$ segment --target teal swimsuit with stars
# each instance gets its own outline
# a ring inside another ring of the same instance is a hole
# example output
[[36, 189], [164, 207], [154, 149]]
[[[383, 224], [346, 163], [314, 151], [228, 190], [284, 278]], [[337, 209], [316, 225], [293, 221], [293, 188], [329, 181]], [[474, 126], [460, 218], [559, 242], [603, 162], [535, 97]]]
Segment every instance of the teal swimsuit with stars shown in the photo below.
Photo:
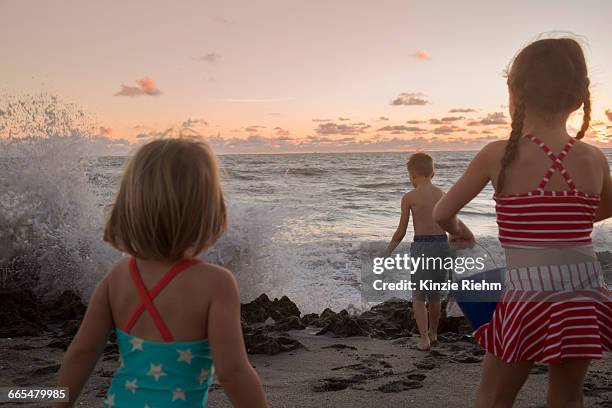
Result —
[[[123, 329], [116, 329], [120, 358], [120, 364], [115, 373], [110, 387], [104, 400], [104, 408], [165, 408], [169, 407], [186, 408], [205, 407], [208, 399], [208, 389], [212, 381], [214, 370], [210, 346], [207, 340], [176, 342], [172, 336], [153, 303], [155, 297], [177, 274], [188, 267], [201, 261], [193, 259], [183, 261], [170, 270], [149, 292], [144, 285], [139, 273], [135, 259], [131, 258], [129, 264], [132, 277], [140, 293], [141, 303], [135, 310]], [[128, 334], [145, 309], [149, 312], [164, 340], [163, 342], [145, 340]]]

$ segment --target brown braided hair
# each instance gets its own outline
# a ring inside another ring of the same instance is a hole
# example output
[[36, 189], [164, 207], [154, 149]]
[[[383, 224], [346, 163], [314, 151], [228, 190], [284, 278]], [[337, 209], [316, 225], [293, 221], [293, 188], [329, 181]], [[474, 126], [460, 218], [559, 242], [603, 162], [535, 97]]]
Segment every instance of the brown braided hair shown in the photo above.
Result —
[[508, 70], [508, 87], [514, 99], [514, 109], [512, 113], [511, 133], [502, 158], [501, 168], [496, 185], [498, 193], [501, 193], [504, 187], [506, 169], [516, 158], [520, 139], [522, 135], [525, 116], [527, 110], [546, 116], [570, 113], [583, 106], [584, 113], [581, 127], [575, 138], [580, 140], [589, 128], [591, 112], [589, 81], [585, 57], [580, 44], [575, 40], [568, 37], [558, 39], [543, 39], [535, 41], [526, 47], [517, 54]]

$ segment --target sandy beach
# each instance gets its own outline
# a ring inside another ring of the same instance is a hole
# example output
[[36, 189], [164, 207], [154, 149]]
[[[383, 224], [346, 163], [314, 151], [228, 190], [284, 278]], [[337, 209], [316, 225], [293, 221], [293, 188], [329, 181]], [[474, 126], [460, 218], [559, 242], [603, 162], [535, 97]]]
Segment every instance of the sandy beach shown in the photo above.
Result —
[[[271, 407], [378, 407], [416, 405], [423, 407], [470, 407], [474, 405], [475, 388], [478, 382], [483, 350], [473, 342], [463, 318], [442, 318], [440, 344], [426, 353], [414, 349], [417, 339], [411, 322], [409, 305], [404, 301], [389, 301], [359, 315], [326, 311], [318, 315], [295, 315], [300, 310], [287, 298], [271, 300], [262, 296], [254, 301], [243, 305], [243, 326], [251, 362], [260, 375]], [[69, 319], [62, 324], [56, 322], [49, 324], [38, 334], [0, 338], [0, 383], [4, 386], [51, 386], [55, 383], [64, 348], [68, 345], [77, 320]], [[117, 347], [110, 341], [104, 353], [78, 402], [78, 406], [95, 407], [100, 405], [118, 362]], [[591, 367], [585, 386], [585, 407], [612, 407], [612, 365], [608, 359], [595, 362]], [[536, 364], [516, 403], [516, 407], [545, 407], [546, 366]], [[77, 297], [65, 294], [61, 301], [45, 306], [55, 311], [54, 319], [63, 318], [72, 313], [83, 313]], [[216, 384], [210, 389], [209, 407], [231, 407], [220, 385]], [[38, 330], [35, 322], [29, 326], [21, 320], [22, 334]], [[5, 404], [5, 406], [44, 407], [39, 403]], [[300, 329], [282, 330], [292, 326]], [[252, 320], [264, 320], [256, 324]]]

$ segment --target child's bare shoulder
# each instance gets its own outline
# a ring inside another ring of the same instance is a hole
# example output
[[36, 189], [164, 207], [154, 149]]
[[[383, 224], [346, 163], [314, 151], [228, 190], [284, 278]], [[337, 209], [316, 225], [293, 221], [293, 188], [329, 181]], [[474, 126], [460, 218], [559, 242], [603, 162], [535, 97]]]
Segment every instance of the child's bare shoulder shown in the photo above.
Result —
[[603, 151], [598, 147], [581, 140], [577, 140], [576, 145], [577, 149], [575, 149], [576, 153], [577, 153], [587, 159], [592, 159], [607, 162], [607, 159]]
[[446, 192], [437, 186], [436, 185], [432, 185], [433, 189], [438, 193], [440, 197], [444, 195], [445, 193]]
[[213, 263], [205, 262], [193, 266], [187, 270], [194, 285], [200, 286], [208, 290], [212, 290], [213, 292], [222, 291], [226, 289], [231, 288], [237, 285], [235, 277], [233, 273], [227, 269]]
[[409, 205], [418, 195], [418, 193], [416, 189], [414, 189], [409, 191], [402, 196], [402, 201], [401, 201], [403, 206], [405, 205]]
[[111, 281], [115, 280], [125, 274], [125, 270], [129, 270], [129, 262], [130, 256], [123, 256], [117, 261], [113, 265], [111, 269], [106, 276], [104, 280]]
[[492, 159], [498, 159], [504, 155], [505, 150], [508, 143], [507, 139], [503, 140], [498, 140], [487, 143], [479, 152], [477, 155]]

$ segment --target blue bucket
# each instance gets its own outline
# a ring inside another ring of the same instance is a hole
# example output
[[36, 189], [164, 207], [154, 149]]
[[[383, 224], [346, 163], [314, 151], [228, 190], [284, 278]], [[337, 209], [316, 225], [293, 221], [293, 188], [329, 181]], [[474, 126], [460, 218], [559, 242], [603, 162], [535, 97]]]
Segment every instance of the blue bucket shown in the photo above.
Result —
[[459, 285], [459, 289], [451, 292], [450, 294], [456, 301], [473, 330], [476, 330], [484, 324], [489, 322], [492, 318], [495, 309], [501, 297], [502, 290], [462, 290], [462, 280], [468, 279], [473, 280], [478, 282], [483, 281], [489, 283], [500, 283], [503, 289], [506, 268], [501, 267], [477, 273], [464, 278], [460, 278], [457, 282]]

